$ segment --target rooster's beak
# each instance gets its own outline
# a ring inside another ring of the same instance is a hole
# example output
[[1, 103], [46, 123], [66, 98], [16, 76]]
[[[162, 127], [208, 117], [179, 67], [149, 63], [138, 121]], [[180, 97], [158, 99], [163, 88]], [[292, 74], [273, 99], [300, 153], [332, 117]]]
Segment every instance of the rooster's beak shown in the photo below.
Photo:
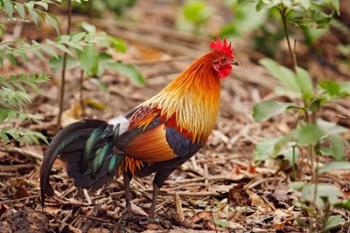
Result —
[[237, 66], [239, 66], [239, 62], [235, 60], [233, 60], [231, 64]]

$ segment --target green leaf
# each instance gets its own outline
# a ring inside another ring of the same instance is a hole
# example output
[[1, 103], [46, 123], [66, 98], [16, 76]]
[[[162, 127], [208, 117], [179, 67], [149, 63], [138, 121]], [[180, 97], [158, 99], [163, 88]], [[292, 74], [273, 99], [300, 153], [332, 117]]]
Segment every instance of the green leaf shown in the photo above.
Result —
[[343, 160], [345, 155], [345, 142], [343, 138], [341, 136], [337, 135], [330, 135], [332, 136], [328, 136], [328, 140], [329, 139], [331, 143], [332, 155], [336, 160]]
[[256, 148], [254, 152], [254, 160], [257, 161], [264, 161], [268, 159], [273, 153], [275, 149], [276, 144], [280, 141], [282, 137], [275, 137], [273, 138], [266, 138], [262, 141], [256, 145]]
[[[62, 56], [58, 56], [60, 57], [50, 59], [49, 64], [50, 67], [54, 73], [57, 73], [61, 71], [63, 66], [63, 58]], [[79, 67], [79, 62], [75, 59], [71, 57], [67, 57], [67, 63], [66, 67], [67, 69], [71, 69]]]
[[98, 76], [99, 76], [103, 75], [105, 71], [108, 67], [110, 63], [114, 63], [115, 62], [112, 57], [108, 54], [104, 52], [103, 52], [99, 54], [99, 67], [98, 72], [99, 70]]
[[9, 110], [8, 109], [0, 108], [0, 124], [3, 123], [4, 119], [5, 121], [8, 115]]
[[319, 83], [319, 84], [322, 89], [326, 91], [329, 95], [333, 97], [334, 96], [339, 96], [340, 94], [340, 86], [336, 81], [332, 80], [324, 80]]
[[234, 15], [234, 19], [230, 22], [221, 28], [220, 37], [227, 37], [238, 36], [246, 34], [250, 32], [254, 32], [256, 30], [261, 26], [265, 24], [268, 18], [268, 11], [264, 10], [259, 12], [254, 9], [254, 2], [247, 2], [242, 3], [238, 2], [233, 3], [231, 9], [232, 7], [232, 14]]
[[127, 51], [127, 46], [124, 40], [114, 37], [110, 36], [109, 38], [110, 42], [114, 49], [115, 49], [119, 52], [124, 53]]
[[18, 3], [16, 3], [15, 8], [21, 18], [25, 18], [25, 9], [23, 5], [24, 4]]
[[87, 76], [95, 76], [98, 74], [99, 64], [99, 52], [95, 46], [93, 45], [87, 45], [79, 55], [80, 65], [81, 63], [81, 68], [83, 69]]
[[339, 16], [340, 12], [340, 4], [339, 0], [326, 0], [325, 2], [331, 6], [335, 11], [336, 9], [336, 11]]
[[345, 82], [341, 84], [340, 90], [341, 94], [346, 95], [350, 95], [350, 82]]
[[296, 70], [296, 75], [295, 77], [299, 86], [300, 89], [304, 100], [310, 100], [313, 95], [313, 87], [311, 78], [306, 70], [303, 69], [299, 67], [297, 67]]
[[274, 77], [280, 82], [283, 88], [294, 93], [301, 94], [301, 91], [299, 85], [295, 76], [294, 72], [287, 68], [283, 66], [282, 66], [271, 59], [265, 58], [259, 61], [273, 76]]
[[318, 127], [316, 125], [312, 124], [307, 124], [309, 125], [304, 126], [296, 131], [296, 138], [298, 142], [298, 144], [305, 145], [316, 145], [323, 136], [325, 136], [324, 132]]
[[311, 4], [310, 0], [300, 0], [299, 2], [302, 7], [307, 10], [308, 9], [310, 8]]
[[94, 25], [84, 22], [81, 24], [82, 29], [87, 32], [89, 33], [96, 34], [96, 27]]
[[293, 146], [288, 146], [288, 147], [280, 152], [281, 155], [283, 155], [284, 159], [288, 161], [289, 163], [289, 164], [293, 165], [298, 163], [298, 159], [300, 154], [298, 147], [295, 146], [294, 150], [293, 151]]
[[345, 221], [342, 217], [341, 215], [331, 215], [333, 216], [329, 216], [329, 218], [328, 218], [325, 226], [325, 230], [328, 231], [333, 229], [339, 227], [345, 223]]
[[8, 15], [10, 17], [12, 17], [14, 12], [14, 8], [12, 3], [11, 0], [3, 0], [4, 7], [5, 11]]
[[324, 96], [320, 96], [322, 97], [317, 97], [313, 99], [309, 105], [309, 110], [313, 112], [317, 112], [321, 107], [327, 100]]
[[330, 144], [329, 146], [322, 146], [320, 149], [321, 154], [325, 156], [331, 156], [337, 160], [339, 161], [344, 159], [345, 153], [345, 143], [346, 143], [344, 139], [338, 135], [331, 135], [327, 137], [327, 138]]
[[36, 26], [37, 25], [39, 24], [40, 17], [33, 7], [27, 7], [29, 14], [30, 15], [32, 19]]
[[[325, 183], [318, 183], [317, 186], [316, 199], [316, 203], [315, 203], [318, 207], [323, 208], [324, 204], [325, 203], [321, 200], [324, 199], [324, 198], [328, 200], [330, 204], [333, 204], [339, 202], [339, 198], [342, 194], [338, 187], [337, 186]], [[315, 184], [311, 184], [309, 183], [304, 186], [302, 190], [302, 195], [303, 199], [308, 201], [313, 202], [315, 191]]]
[[137, 85], [144, 85], [144, 79], [140, 72], [133, 66], [119, 62], [113, 62], [115, 61], [108, 63], [108, 67], [107, 68], [117, 72], [127, 77]]
[[47, 13], [46, 18], [50, 26], [51, 25], [56, 31], [58, 35], [60, 32], [59, 27], [59, 23], [57, 18], [49, 14], [48, 15]]
[[286, 111], [286, 109], [291, 105], [287, 103], [278, 102], [273, 100], [267, 100], [258, 103], [254, 106], [252, 115], [255, 120], [259, 122], [266, 120], [273, 116], [280, 114]]
[[323, 173], [332, 171], [337, 170], [350, 170], [350, 162], [342, 161], [336, 161], [327, 164], [319, 169], [319, 173]]
[[41, 141], [48, 143], [46, 137], [40, 133], [26, 129], [22, 128], [0, 128], [0, 139], [2, 143], [6, 144], [10, 142], [10, 138], [16, 141], [20, 142], [20, 145], [29, 144], [39, 144], [40, 140]]
[[205, 23], [208, 20], [212, 13], [212, 11], [211, 9], [206, 3], [199, 0], [191, 0], [193, 1], [188, 1], [185, 5], [183, 9], [183, 15], [185, 18], [188, 21], [198, 25], [201, 24]]
[[347, 200], [344, 200], [340, 202], [334, 204], [335, 207], [340, 208], [347, 210], [350, 210], [350, 199], [345, 199]]

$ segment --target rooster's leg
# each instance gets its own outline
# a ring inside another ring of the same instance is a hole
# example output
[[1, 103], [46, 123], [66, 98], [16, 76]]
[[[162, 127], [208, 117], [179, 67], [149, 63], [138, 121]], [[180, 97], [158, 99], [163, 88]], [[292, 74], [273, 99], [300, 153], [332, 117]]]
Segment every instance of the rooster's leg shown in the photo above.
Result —
[[170, 169], [168, 170], [161, 170], [156, 173], [153, 183], [153, 193], [152, 202], [149, 213], [149, 220], [154, 222], [156, 204], [157, 200], [157, 197], [160, 189], [163, 185], [165, 181], [168, 177], [174, 170], [175, 169]]
[[155, 209], [157, 200], [157, 197], [160, 189], [157, 184], [154, 183], [153, 186], [153, 193], [152, 202], [149, 213], [149, 220], [152, 221], [154, 220]]
[[127, 173], [123, 173], [124, 186], [126, 202], [126, 214], [129, 215], [131, 214], [131, 200], [132, 196], [130, 188], [130, 183], [132, 178], [131, 174]]

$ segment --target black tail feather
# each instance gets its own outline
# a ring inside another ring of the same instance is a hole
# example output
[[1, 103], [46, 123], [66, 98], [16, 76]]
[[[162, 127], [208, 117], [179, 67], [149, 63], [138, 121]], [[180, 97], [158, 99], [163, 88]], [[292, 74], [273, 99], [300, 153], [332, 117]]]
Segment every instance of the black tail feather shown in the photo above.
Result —
[[[67, 172], [69, 176], [73, 177], [75, 186], [86, 188], [100, 188], [107, 183], [111, 181], [116, 173], [118, 166], [118, 162], [122, 161], [122, 156], [113, 154], [113, 147], [114, 133], [113, 128], [104, 121], [96, 120], [86, 120], [74, 123], [63, 129], [56, 135], [50, 144], [44, 156], [40, 173], [40, 182], [42, 206], [44, 206], [45, 195], [53, 196], [54, 192], [49, 180], [49, 176], [54, 162], [58, 156], [67, 163]], [[89, 157], [85, 160], [85, 156], [87, 142], [91, 135], [97, 129], [102, 129], [102, 133], [92, 142], [90, 140]], [[101, 151], [102, 146], [106, 146], [105, 150]], [[98, 158], [94, 157], [96, 156], [101, 156]], [[96, 152], [100, 150], [99, 154]]]

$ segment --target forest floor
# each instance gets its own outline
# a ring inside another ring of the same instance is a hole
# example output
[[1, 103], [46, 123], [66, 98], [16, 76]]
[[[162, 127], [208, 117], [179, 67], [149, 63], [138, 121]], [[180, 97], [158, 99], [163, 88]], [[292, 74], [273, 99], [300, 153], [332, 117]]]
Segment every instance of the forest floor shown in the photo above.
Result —
[[[0, 149], [0, 232], [87, 232], [91, 233], [120, 232], [305, 232], [309, 230], [298, 224], [307, 218], [305, 212], [294, 204], [300, 198], [289, 188], [291, 168], [280, 161], [268, 160], [261, 164], [254, 163], [253, 158], [255, 145], [265, 137], [280, 135], [289, 131], [295, 120], [292, 115], [282, 115], [263, 123], [255, 123], [251, 116], [252, 107], [258, 101], [274, 96], [275, 81], [255, 62], [263, 55], [251, 50], [245, 39], [238, 38], [232, 43], [241, 66], [234, 68], [232, 76], [222, 82], [222, 103], [217, 125], [206, 146], [190, 160], [172, 174], [162, 189], [158, 199], [156, 223], [145, 224], [142, 219], [146, 216], [151, 200], [152, 177], [133, 180], [131, 184], [133, 197], [133, 212], [136, 219], [126, 222], [120, 218], [125, 206], [122, 178], [118, 178], [111, 184], [95, 193], [76, 189], [65, 173], [64, 164], [57, 160], [52, 177], [56, 196], [48, 199], [43, 211], [40, 203], [39, 190], [39, 173], [42, 157], [47, 145], [19, 147], [15, 145]], [[201, 37], [180, 33], [167, 26], [174, 20], [174, 12], [161, 4], [150, 6], [154, 1], [142, 1], [132, 10], [147, 17], [149, 25], [137, 23], [121, 23], [111, 20], [99, 20], [93, 21], [99, 28], [125, 39], [130, 43], [128, 52], [115, 57], [137, 66], [146, 79], [145, 87], [137, 87], [124, 78], [113, 74], [104, 75], [101, 80], [109, 85], [106, 91], [101, 91], [91, 79], [84, 83], [84, 97], [89, 99], [85, 117], [107, 120], [125, 112], [155, 94], [208, 47], [208, 39]], [[55, 74], [50, 82], [44, 85], [42, 93], [36, 95], [30, 110], [43, 116], [43, 122], [28, 125], [29, 128], [40, 131], [50, 138], [56, 133], [55, 124], [58, 111], [57, 97], [59, 92], [59, 75]], [[326, 59], [326, 63], [322, 63], [315, 59], [303, 59], [305, 66], [309, 67], [313, 77], [345, 80], [350, 78], [350, 72], [343, 67], [326, 66], [332, 58], [332, 42], [324, 42], [330, 53]], [[68, 72], [65, 112], [63, 116], [63, 125], [67, 125], [81, 117], [77, 91], [79, 72], [74, 70]], [[319, 117], [336, 122], [350, 129], [350, 99], [333, 106], [327, 106]], [[319, 178], [321, 182], [338, 184], [345, 197], [350, 197], [350, 171], [324, 174]], [[50, 69], [41, 61], [34, 58], [32, 62], [14, 70], [10, 65], [0, 73], [21, 72], [38, 72]], [[336, 209], [348, 222], [338, 232], [349, 232], [350, 214]], [[301, 180], [310, 180], [310, 170], [305, 165], [299, 175]], [[23, 28], [22, 35], [33, 38], [33, 31], [29, 28]], [[321, 158], [320, 165], [328, 159]], [[158, 6], [158, 10], [146, 11]], [[286, 55], [287, 51], [283, 48], [281, 53]], [[344, 136], [350, 141], [350, 133]], [[347, 150], [347, 159], [350, 159], [350, 154]], [[339, 118], [339, 114], [348, 118]], [[74, 17], [78, 22], [81, 17]], [[39, 34], [39, 38], [47, 35]]]

